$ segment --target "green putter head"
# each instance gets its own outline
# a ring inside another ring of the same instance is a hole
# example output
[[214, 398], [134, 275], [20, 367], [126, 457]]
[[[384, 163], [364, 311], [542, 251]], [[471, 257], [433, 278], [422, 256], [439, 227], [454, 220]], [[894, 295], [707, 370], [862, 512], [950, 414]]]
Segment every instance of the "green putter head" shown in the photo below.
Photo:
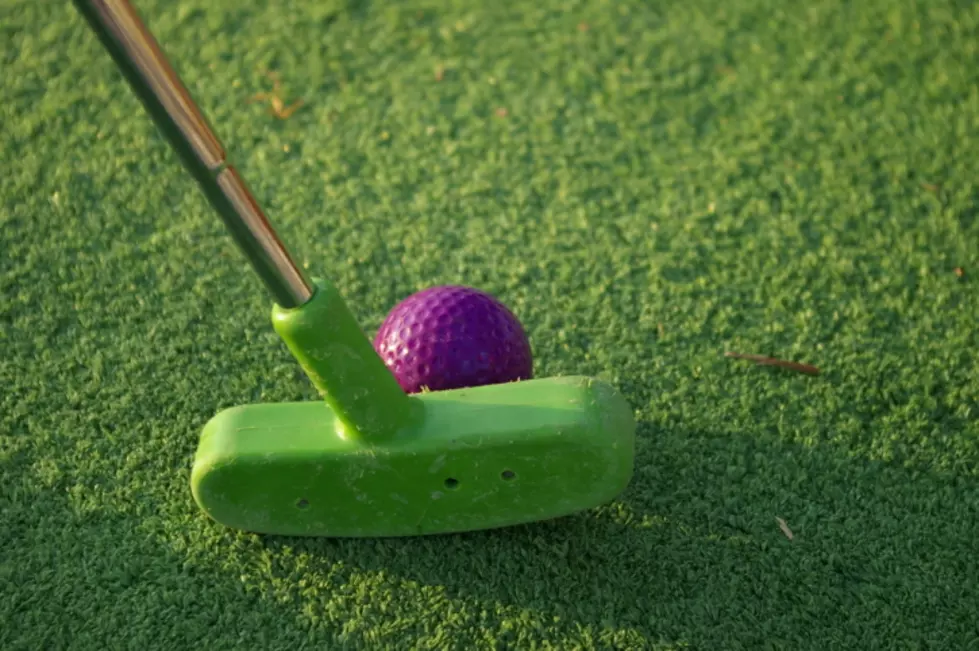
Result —
[[235, 529], [267, 534], [340, 537], [383, 537], [460, 532], [522, 524], [571, 514], [611, 501], [629, 484], [633, 470], [635, 422], [629, 405], [608, 383], [585, 377], [551, 378], [411, 395], [403, 392], [359, 328], [335, 288], [321, 280], [313, 297], [302, 308], [273, 309], [273, 325], [323, 396], [323, 401], [245, 405], [219, 412], [203, 429], [192, 472], [192, 492], [200, 508], [215, 521]]

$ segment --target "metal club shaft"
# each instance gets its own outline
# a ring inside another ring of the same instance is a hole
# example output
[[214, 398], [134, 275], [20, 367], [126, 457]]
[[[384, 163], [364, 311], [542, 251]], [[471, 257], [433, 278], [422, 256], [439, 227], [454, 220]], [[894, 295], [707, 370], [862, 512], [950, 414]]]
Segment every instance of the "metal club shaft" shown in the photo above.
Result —
[[304, 305], [313, 294], [313, 286], [295, 263], [241, 177], [227, 161], [224, 149], [207, 120], [169, 63], [161, 48], [128, 0], [72, 0], [95, 32], [149, 113], [226, 225], [240, 248], [266, 285], [280, 307], [288, 309]]

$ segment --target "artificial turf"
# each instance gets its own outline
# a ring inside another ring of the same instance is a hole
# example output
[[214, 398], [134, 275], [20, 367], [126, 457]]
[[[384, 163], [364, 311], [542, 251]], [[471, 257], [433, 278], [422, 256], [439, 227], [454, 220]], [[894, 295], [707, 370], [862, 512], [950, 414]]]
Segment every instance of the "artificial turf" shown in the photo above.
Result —
[[[635, 477], [620, 499], [603, 508], [556, 521], [485, 533], [397, 540], [288, 539], [241, 534], [213, 524], [198, 512], [189, 493], [189, 471], [200, 428], [218, 409], [251, 401], [316, 399], [310, 386], [270, 327], [270, 299], [96, 40], [68, 3], [5, 0], [0, 6], [0, 242], [0, 649], [594, 648], [979, 648], [979, 361], [976, 332], [979, 315], [979, 4], [948, 0], [791, 3], [767, 0], [469, 2], [461, 0], [266, 2], [140, 0], [139, 7], [287, 242], [308, 269], [333, 279], [370, 335], [397, 300], [427, 285], [462, 282], [492, 291], [514, 309], [530, 332], [538, 375], [588, 374], [614, 381], [634, 407], [639, 423]], [[727, 358], [724, 351], [767, 354], [820, 366], [816, 377]], [[284, 105], [302, 97], [303, 105], [283, 120], [250, 96], [271, 90], [270, 70], [279, 76]]]

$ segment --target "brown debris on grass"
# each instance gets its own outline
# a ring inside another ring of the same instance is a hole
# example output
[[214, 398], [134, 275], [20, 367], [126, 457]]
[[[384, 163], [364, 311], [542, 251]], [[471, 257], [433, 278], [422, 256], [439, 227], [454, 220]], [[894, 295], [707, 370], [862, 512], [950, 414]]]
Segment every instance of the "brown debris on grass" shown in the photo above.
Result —
[[787, 538], [790, 541], [794, 539], [794, 535], [788, 526], [785, 520], [781, 518], [776, 516], [776, 520], [780, 529]]
[[750, 361], [760, 365], [777, 367], [795, 371], [810, 375], [819, 375], [821, 372], [819, 368], [812, 365], [796, 362], [784, 360], [762, 355], [733, 352], [729, 351], [725, 353], [725, 357]]
[[303, 105], [303, 99], [300, 98], [291, 104], [286, 106], [280, 95], [281, 83], [276, 73], [270, 71], [265, 74], [273, 81], [273, 90], [270, 92], [265, 92], [259, 93], [250, 98], [250, 102], [263, 101], [268, 101], [270, 105], [270, 113], [279, 119], [285, 119], [290, 116]]

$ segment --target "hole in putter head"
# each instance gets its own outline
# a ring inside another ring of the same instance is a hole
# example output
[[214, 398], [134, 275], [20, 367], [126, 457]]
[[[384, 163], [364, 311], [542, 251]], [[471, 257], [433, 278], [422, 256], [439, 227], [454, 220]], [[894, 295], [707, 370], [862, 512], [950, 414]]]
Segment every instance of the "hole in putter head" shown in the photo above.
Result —
[[309, 504], [308, 500], [304, 499], [306, 498], [300, 498], [296, 503], [296, 507], [300, 509], [304, 509], [308, 508]]
[[445, 487], [450, 490], [453, 490], [457, 488], [459, 484], [459, 480], [449, 477], [444, 482]]
[[513, 471], [508, 469], [501, 472], [501, 478], [505, 481], [509, 481], [515, 478], [517, 474]]

